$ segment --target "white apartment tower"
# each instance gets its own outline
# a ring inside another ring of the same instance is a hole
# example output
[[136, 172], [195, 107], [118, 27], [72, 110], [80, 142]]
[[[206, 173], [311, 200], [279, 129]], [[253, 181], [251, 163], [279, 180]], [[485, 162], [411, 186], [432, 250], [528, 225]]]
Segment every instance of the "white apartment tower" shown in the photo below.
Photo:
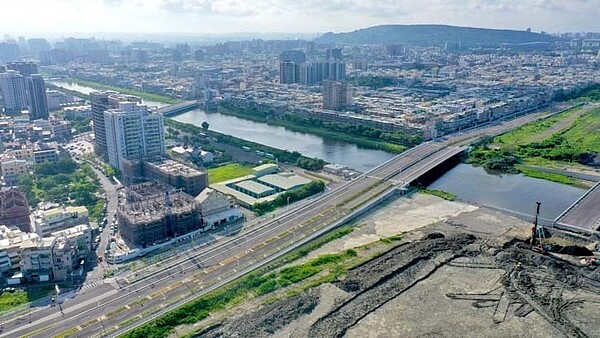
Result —
[[145, 105], [140, 105], [134, 102], [121, 102], [118, 109], [112, 109], [104, 112], [104, 117], [108, 155], [110, 165], [120, 170], [122, 160], [142, 160], [165, 155], [165, 145], [164, 124], [162, 115], [156, 114], [149, 114]]
[[13, 70], [9, 70], [6, 72], [0, 74], [0, 87], [4, 100], [4, 106], [7, 114], [16, 114], [20, 113], [22, 109], [29, 106], [26, 83], [26, 79], [18, 72]]

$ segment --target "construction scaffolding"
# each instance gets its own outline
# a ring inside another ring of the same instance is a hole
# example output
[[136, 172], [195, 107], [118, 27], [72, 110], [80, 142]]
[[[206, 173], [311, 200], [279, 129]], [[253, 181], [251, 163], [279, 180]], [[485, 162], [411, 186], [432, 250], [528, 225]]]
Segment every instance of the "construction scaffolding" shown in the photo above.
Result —
[[199, 229], [202, 224], [199, 207], [192, 196], [180, 190], [171, 188], [156, 182], [148, 182], [127, 187], [125, 201], [119, 206], [117, 214], [121, 236], [129, 245], [146, 247], [151, 244], [161, 242], [180, 235]]

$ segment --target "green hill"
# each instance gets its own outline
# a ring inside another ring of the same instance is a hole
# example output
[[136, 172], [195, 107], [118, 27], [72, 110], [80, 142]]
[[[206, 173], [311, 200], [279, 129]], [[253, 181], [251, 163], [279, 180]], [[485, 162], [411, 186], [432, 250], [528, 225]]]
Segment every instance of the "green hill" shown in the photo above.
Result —
[[397, 44], [443, 46], [446, 42], [461, 43], [463, 47], [488, 46], [498, 46], [502, 44], [518, 45], [523, 44], [550, 44], [558, 39], [549, 35], [524, 31], [463, 27], [444, 25], [379, 25], [350, 32], [340, 33], [327, 33], [313, 41], [320, 43], [361, 44]]

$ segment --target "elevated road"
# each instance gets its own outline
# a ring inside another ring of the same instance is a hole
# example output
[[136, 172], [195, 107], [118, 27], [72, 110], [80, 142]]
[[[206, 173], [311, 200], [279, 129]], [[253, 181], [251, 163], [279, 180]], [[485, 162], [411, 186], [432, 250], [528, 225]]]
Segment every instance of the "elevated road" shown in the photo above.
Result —
[[2, 336], [52, 337], [56, 335], [78, 337], [114, 336], [138, 325], [199, 296], [243, 274], [269, 262], [274, 258], [342, 222], [348, 217], [382, 195], [411, 183], [435, 167], [464, 150], [465, 146], [482, 136], [501, 133], [542, 116], [542, 114], [535, 114], [502, 124], [468, 131], [439, 142], [424, 143], [405, 152], [355, 179], [320, 197], [252, 228], [244, 230], [235, 237], [220, 239], [208, 247], [195, 248], [182, 255], [163, 261], [127, 277], [109, 280], [96, 288], [83, 291], [72, 300], [65, 301], [61, 311], [54, 307], [42, 308], [24, 317], [10, 319], [2, 324]]
[[159, 108], [156, 112], [167, 117], [173, 116], [182, 113], [199, 107], [199, 101], [186, 101], [180, 103], [174, 104]]
[[600, 182], [598, 182], [580, 198], [575, 202], [560, 215], [559, 215], [555, 221], [556, 225], [565, 227], [576, 228], [572, 230], [580, 229], [584, 232], [592, 232], [597, 231], [600, 227]]

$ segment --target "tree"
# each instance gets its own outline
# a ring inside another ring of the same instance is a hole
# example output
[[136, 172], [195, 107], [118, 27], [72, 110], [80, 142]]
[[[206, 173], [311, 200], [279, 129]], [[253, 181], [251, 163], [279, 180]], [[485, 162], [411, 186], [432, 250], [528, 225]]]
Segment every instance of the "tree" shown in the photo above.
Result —
[[201, 123], [201, 125], [204, 130], [208, 130], [209, 126], [209, 123], [205, 121]]

